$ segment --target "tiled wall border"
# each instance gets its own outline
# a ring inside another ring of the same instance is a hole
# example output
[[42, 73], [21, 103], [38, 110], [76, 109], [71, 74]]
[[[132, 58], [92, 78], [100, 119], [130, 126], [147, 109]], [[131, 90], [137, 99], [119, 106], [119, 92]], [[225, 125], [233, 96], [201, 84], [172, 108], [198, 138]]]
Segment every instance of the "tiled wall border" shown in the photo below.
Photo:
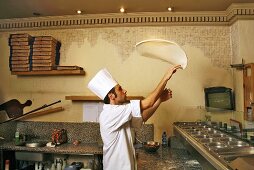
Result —
[[230, 25], [239, 19], [254, 19], [254, 3], [248, 3], [246, 4], [232, 4], [226, 11], [212, 12], [191, 12], [185, 13], [181, 12], [165, 13], [137, 13], [115, 14], [93, 15], [75, 15], [67, 16], [45, 17], [18, 18], [14, 19], [0, 19], [0, 31], [32, 30], [41, 29], [54, 29], [75, 28], [98, 27], [104, 27], [127, 26], [140, 26], [179, 25]]

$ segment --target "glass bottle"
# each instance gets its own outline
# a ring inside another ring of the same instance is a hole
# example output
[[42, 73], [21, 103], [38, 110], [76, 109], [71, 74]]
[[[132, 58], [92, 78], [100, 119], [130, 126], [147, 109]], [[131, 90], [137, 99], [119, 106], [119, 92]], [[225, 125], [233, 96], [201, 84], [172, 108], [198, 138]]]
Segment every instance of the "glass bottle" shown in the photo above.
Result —
[[164, 131], [162, 135], [162, 146], [165, 147], [167, 146], [167, 135], [165, 131]]

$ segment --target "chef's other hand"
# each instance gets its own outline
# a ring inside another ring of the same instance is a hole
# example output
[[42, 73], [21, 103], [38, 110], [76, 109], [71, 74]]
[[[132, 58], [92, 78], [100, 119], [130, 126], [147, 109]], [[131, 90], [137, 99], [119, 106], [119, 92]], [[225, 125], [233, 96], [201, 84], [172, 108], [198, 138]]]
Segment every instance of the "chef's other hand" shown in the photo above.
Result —
[[182, 69], [181, 65], [176, 65], [172, 68], [171, 68], [166, 72], [165, 77], [168, 81], [177, 70], [178, 69]]
[[161, 103], [162, 102], [164, 102], [170, 99], [171, 97], [172, 99], [172, 91], [171, 90], [166, 88], [166, 90], [165, 88], [160, 96]]

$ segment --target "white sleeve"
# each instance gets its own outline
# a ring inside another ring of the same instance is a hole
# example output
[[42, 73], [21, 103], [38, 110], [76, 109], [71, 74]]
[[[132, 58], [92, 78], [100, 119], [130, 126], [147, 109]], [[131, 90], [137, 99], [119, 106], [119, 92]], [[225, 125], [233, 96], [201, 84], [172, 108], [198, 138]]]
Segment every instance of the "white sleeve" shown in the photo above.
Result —
[[131, 113], [133, 117], [141, 117], [140, 102], [140, 100], [130, 100], [131, 107], [132, 111]]
[[131, 100], [130, 102], [132, 106], [132, 112], [131, 127], [137, 128], [141, 128], [143, 121], [141, 114], [140, 105], [140, 100]]

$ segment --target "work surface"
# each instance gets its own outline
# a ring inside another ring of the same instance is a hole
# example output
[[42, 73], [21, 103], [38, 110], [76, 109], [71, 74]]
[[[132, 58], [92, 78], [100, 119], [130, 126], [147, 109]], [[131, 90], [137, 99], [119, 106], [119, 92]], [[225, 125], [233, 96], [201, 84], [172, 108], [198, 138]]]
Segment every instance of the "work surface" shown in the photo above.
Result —
[[[184, 170], [193, 169], [202, 169], [198, 161], [193, 158], [185, 149], [179, 149], [167, 147], [160, 147], [156, 152], [152, 153], [147, 152], [142, 148], [136, 150], [137, 155], [138, 167], [139, 170], [147, 170], [152, 169], [150, 170], [158, 169], [162, 170], [163, 169], [186, 169]], [[93, 154], [102, 155], [102, 148], [95, 143], [91, 144], [85, 144], [85, 143], [75, 146], [72, 144], [63, 144], [57, 147], [53, 148], [43, 147], [31, 148], [23, 146], [15, 146], [14, 142], [6, 142], [8, 143], [3, 143], [0, 147], [1, 150], [23, 151], [36, 152], [42, 152], [56, 154], [54, 153], [61, 154]]]
[[160, 147], [160, 148], [157, 152], [153, 153], [149, 153], [145, 151], [142, 149], [138, 149], [137, 151], [138, 159], [137, 157], [138, 163], [138, 170], [156, 170], [154, 169], [161, 170], [173, 170], [171, 169], [178, 170], [193, 170], [193, 169], [197, 170], [201, 170], [202, 168], [198, 161], [194, 159], [192, 155], [189, 155], [187, 151], [184, 149], [177, 149], [166, 147], [167, 148]]

